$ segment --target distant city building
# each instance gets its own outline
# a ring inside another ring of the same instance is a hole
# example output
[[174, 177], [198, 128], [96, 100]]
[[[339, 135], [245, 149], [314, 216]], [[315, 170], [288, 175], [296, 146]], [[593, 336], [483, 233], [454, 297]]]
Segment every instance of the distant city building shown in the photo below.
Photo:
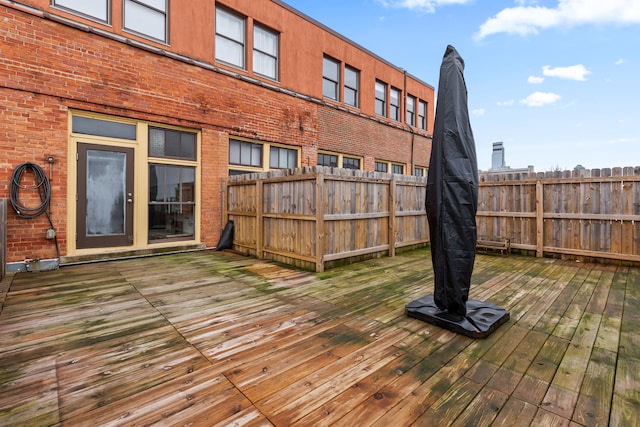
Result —
[[492, 159], [492, 164], [491, 169], [487, 172], [496, 173], [520, 173], [527, 172], [531, 173], [534, 172], [534, 166], [529, 165], [528, 167], [524, 168], [512, 168], [506, 165], [505, 160], [505, 150], [503, 142], [493, 142]]

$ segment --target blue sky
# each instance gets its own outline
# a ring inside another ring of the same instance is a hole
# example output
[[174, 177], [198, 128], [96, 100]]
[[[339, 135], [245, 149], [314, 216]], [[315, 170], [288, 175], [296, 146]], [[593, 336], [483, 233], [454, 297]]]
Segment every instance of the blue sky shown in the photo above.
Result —
[[514, 169], [533, 165], [536, 171], [571, 169], [580, 164], [589, 169], [622, 166], [640, 166], [640, 0], [349, 0], [285, 0], [288, 4], [438, 89], [439, 66], [447, 44], [454, 45], [465, 61], [465, 78], [468, 90], [469, 107], [480, 169], [491, 168], [492, 142], [504, 142], [506, 164]]

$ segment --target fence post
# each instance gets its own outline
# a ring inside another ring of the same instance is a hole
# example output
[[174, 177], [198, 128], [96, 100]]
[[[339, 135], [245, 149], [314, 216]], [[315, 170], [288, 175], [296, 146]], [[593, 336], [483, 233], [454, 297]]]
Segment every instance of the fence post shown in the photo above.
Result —
[[255, 203], [256, 213], [256, 253], [258, 259], [264, 259], [264, 232], [263, 209], [263, 190], [264, 182], [262, 178], [256, 179], [256, 199]]
[[395, 204], [396, 182], [394, 178], [389, 181], [389, 209], [388, 226], [389, 256], [391, 257], [395, 256], [395, 246], [396, 242], [395, 225]]
[[544, 196], [544, 186], [541, 180], [537, 180], [536, 183], [536, 257], [543, 257], [544, 251], [543, 249], [544, 245], [544, 202], [543, 204]]
[[316, 211], [315, 232], [315, 244], [316, 272], [324, 272], [324, 265], [323, 258], [325, 249], [324, 228], [324, 206], [323, 202], [324, 188], [324, 176], [321, 172], [316, 175], [316, 182], [315, 207]]

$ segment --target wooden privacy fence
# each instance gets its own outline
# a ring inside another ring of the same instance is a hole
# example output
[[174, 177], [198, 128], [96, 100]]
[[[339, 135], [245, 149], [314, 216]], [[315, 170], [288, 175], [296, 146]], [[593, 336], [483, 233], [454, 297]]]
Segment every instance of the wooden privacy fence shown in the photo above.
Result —
[[565, 171], [561, 172], [497, 174], [481, 174], [477, 220], [479, 236], [510, 238], [512, 248], [533, 251], [541, 258], [545, 254], [559, 254], [573, 257], [602, 258], [640, 262], [640, 167]]
[[[339, 169], [316, 166], [302, 169], [276, 171], [230, 177], [226, 188], [225, 216], [235, 224], [234, 249], [242, 253], [324, 272], [325, 263], [343, 259], [382, 254], [394, 255], [397, 248], [428, 243], [428, 231], [425, 207], [426, 178]], [[511, 248], [534, 252], [539, 258], [549, 253], [573, 257], [598, 258], [640, 262], [640, 167], [538, 173], [522, 173], [480, 174], [478, 215], [478, 235], [487, 240], [509, 239]]]
[[300, 266], [322, 272], [327, 262], [386, 253], [393, 257], [397, 248], [414, 245], [425, 245], [428, 241], [428, 235], [425, 206], [426, 178], [315, 166], [301, 169], [272, 171], [260, 174], [250, 174], [229, 177], [226, 192], [225, 213], [228, 220], [234, 221], [234, 249], [246, 254]]

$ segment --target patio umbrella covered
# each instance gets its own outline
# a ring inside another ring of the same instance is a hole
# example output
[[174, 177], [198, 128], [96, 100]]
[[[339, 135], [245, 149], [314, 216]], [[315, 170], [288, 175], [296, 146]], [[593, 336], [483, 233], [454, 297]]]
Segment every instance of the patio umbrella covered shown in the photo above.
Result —
[[440, 71], [434, 131], [427, 186], [426, 208], [430, 231], [433, 265], [435, 277], [434, 300], [438, 307], [454, 315], [465, 316], [476, 250], [476, 217], [478, 194], [478, 171], [474, 139], [470, 123], [467, 104], [467, 90], [463, 74], [464, 68], [464, 61], [454, 47], [450, 45], [446, 49]]
[[470, 284], [475, 258], [477, 238], [476, 219], [478, 196], [478, 180], [477, 163], [474, 139], [469, 120], [467, 101], [467, 90], [463, 74], [464, 61], [454, 47], [449, 45], [446, 49], [440, 71], [434, 131], [427, 186], [426, 209], [430, 229], [431, 251], [435, 282], [434, 293], [413, 301], [405, 307], [408, 315], [474, 338], [484, 338], [510, 317], [507, 311], [490, 303], [469, 299]]

